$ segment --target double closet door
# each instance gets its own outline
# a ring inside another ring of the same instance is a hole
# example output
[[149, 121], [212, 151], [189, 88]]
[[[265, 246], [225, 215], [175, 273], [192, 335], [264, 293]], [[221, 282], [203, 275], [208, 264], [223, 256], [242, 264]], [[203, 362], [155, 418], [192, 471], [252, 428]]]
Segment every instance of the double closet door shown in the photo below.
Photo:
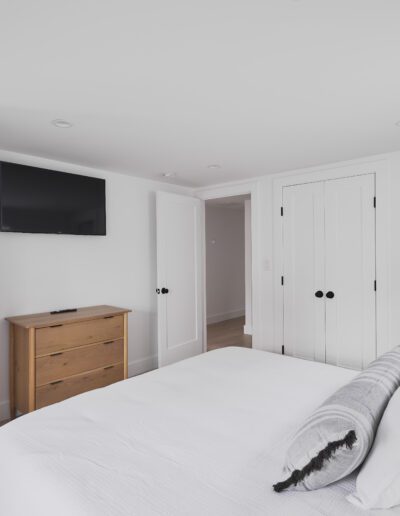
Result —
[[284, 263], [283, 289], [284, 307], [284, 353], [293, 356], [356, 369], [364, 369], [376, 356], [376, 283], [375, 250], [375, 174], [368, 174], [339, 179], [283, 187], [283, 241]]

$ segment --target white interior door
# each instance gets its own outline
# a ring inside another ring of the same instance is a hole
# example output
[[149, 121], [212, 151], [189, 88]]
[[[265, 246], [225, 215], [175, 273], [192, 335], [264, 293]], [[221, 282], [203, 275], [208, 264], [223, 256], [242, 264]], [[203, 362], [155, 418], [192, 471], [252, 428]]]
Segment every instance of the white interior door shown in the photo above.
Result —
[[159, 367], [196, 355], [203, 351], [203, 243], [204, 210], [203, 201], [190, 197], [162, 192], [157, 192], [157, 275], [158, 305], [158, 361]]
[[326, 263], [326, 292], [333, 292], [326, 299], [326, 361], [331, 364], [358, 369], [362, 369], [376, 357], [376, 316], [375, 312], [376, 294], [374, 286], [376, 274], [375, 263], [375, 210], [374, 206], [375, 186], [375, 175], [370, 174], [341, 179], [326, 181], [325, 186]]
[[284, 353], [297, 357], [325, 362], [325, 300], [322, 294], [325, 288], [324, 281], [325, 272], [324, 267], [325, 260], [324, 251], [324, 183], [310, 183], [283, 188], [283, 226], [284, 272], [283, 284], [284, 292]]

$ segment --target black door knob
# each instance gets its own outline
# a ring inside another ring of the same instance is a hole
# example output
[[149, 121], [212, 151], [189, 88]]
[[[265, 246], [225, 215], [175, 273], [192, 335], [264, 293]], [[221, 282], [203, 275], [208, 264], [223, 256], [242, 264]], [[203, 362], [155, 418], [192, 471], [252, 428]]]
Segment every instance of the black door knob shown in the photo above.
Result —
[[169, 289], [168, 288], [164, 288], [164, 286], [161, 290], [162, 295], [163, 294], [167, 294], [169, 291]]
[[319, 290], [315, 292], [315, 297], [320, 298], [324, 297], [323, 296], [323, 292], [320, 290]]
[[330, 299], [334, 298], [335, 294], [333, 293], [335, 292], [329, 291], [326, 293], [326, 297], [329, 299]]

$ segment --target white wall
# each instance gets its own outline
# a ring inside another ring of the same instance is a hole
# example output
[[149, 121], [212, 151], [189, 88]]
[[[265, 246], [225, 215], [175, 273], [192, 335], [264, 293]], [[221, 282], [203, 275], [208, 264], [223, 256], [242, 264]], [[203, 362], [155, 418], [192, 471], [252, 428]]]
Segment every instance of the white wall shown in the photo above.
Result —
[[65, 308], [103, 304], [116, 305], [133, 309], [134, 313], [129, 315], [129, 375], [141, 373], [156, 366], [156, 253], [155, 190], [164, 190], [190, 194], [188, 189], [111, 173], [0, 151], [0, 159], [106, 178], [107, 212], [107, 237], [0, 233], [0, 420], [8, 416], [8, 326], [3, 317]]
[[[389, 246], [390, 244], [389, 265], [389, 282], [390, 288], [389, 297], [390, 301], [389, 312], [389, 347], [400, 345], [400, 250], [400, 152], [389, 155], [388, 164], [391, 176], [390, 181], [390, 197], [389, 201], [390, 215], [390, 224], [388, 228], [390, 235]], [[377, 203], [379, 203], [379, 196], [377, 196]], [[379, 204], [377, 204], [377, 209], [379, 209]]]
[[212, 323], [244, 315], [245, 311], [245, 244], [244, 221], [244, 208], [225, 206], [214, 206], [206, 205], [205, 215], [206, 221], [206, 277], [207, 299], [207, 322]]

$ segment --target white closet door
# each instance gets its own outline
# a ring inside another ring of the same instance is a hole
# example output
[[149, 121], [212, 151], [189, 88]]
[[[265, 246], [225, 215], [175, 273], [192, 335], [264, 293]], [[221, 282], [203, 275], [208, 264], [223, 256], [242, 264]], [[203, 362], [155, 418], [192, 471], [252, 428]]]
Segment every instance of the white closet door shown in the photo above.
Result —
[[316, 297], [317, 292], [321, 295], [324, 291], [324, 184], [320, 182], [293, 186], [283, 188], [283, 205], [284, 209], [283, 224], [284, 270], [284, 342], [285, 354], [301, 358], [325, 362], [325, 297]]
[[326, 297], [326, 361], [331, 364], [358, 369], [362, 369], [376, 357], [376, 316], [375, 311], [376, 295], [374, 287], [375, 277], [375, 210], [373, 201], [375, 193], [375, 176], [370, 174], [325, 182], [326, 270], [326, 293], [333, 292], [334, 298]]

